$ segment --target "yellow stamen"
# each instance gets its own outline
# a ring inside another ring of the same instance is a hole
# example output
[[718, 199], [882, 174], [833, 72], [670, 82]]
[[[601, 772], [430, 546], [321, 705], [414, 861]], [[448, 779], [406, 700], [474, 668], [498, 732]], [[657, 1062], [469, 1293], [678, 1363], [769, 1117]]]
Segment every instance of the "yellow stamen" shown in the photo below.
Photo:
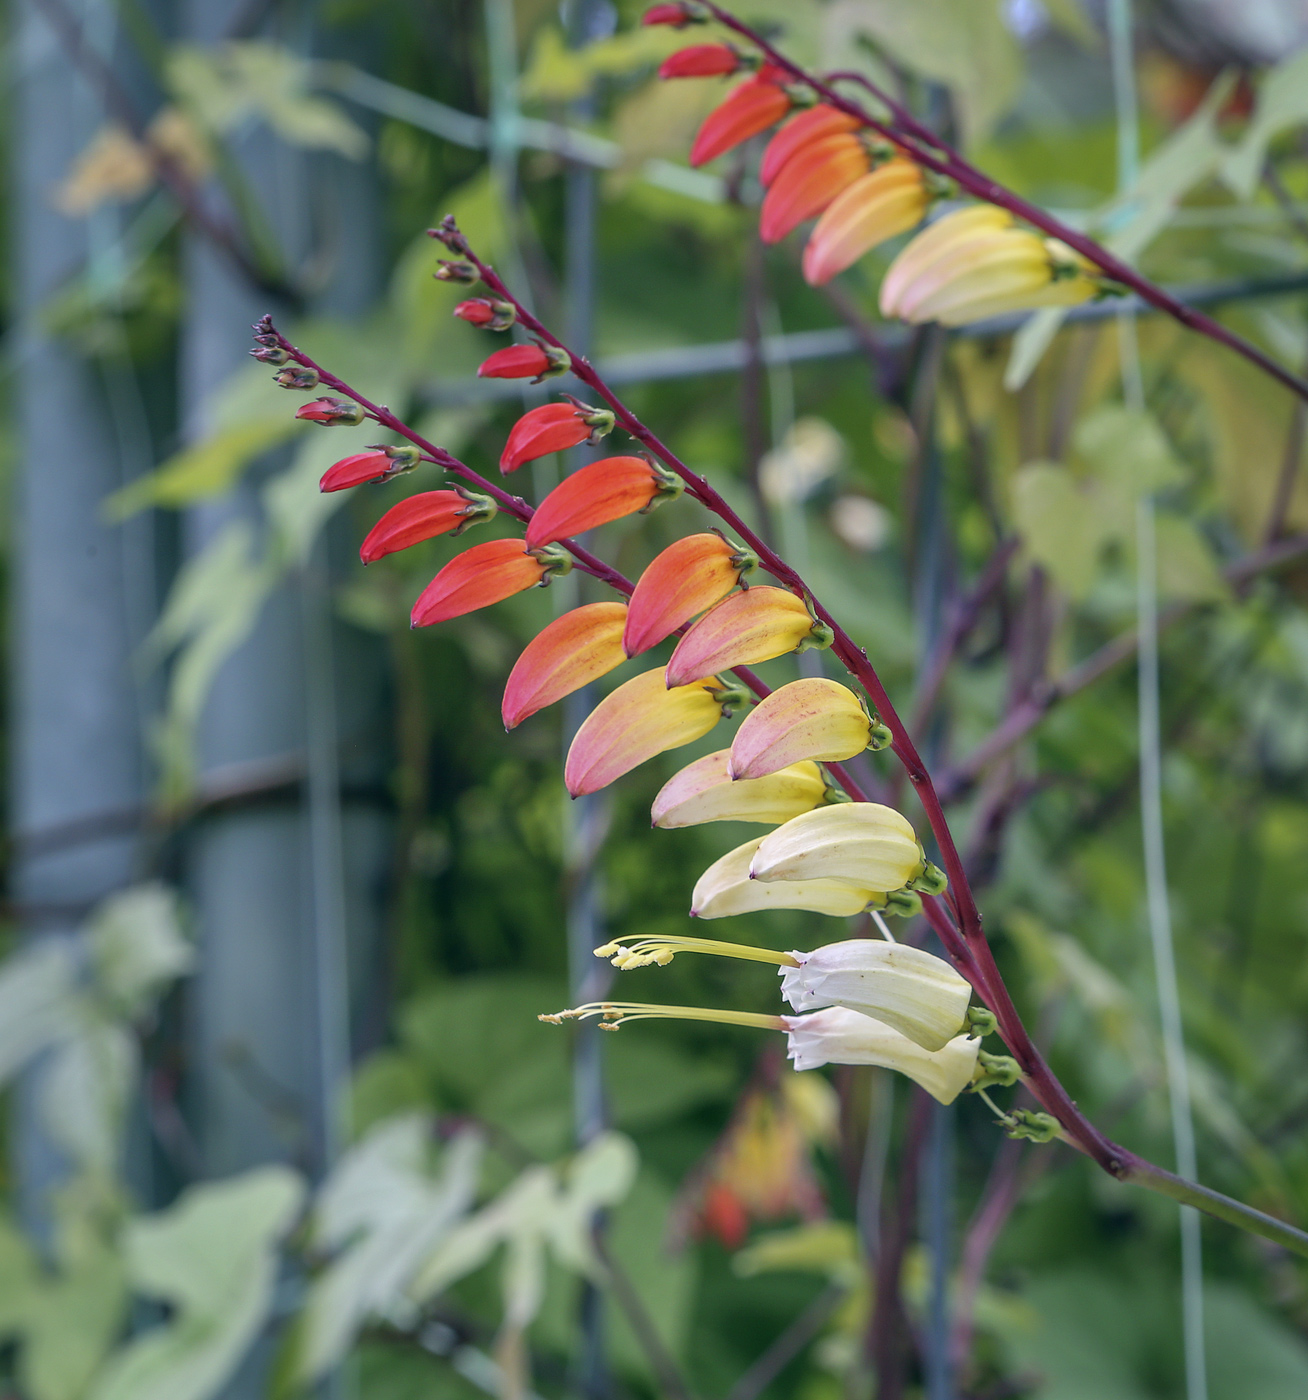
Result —
[[646, 1019], [674, 1019], [717, 1023], [780, 1031], [787, 1030], [786, 1021], [781, 1016], [693, 1007], [655, 1005], [632, 1002], [593, 1002], [559, 1012], [539, 1015], [537, 1020], [558, 1025], [567, 1020], [601, 1018], [600, 1029], [615, 1030], [626, 1021]]
[[666, 966], [677, 952], [698, 952], [794, 968], [801, 966], [800, 962], [790, 954], [753, 946], [721, 941], [679, 936], [663, 937], [642, 937], [629, 936], [616, 939], [594, 950], [595, 956], [611, 959], [613, 966], [623, 971], [655, 964]]

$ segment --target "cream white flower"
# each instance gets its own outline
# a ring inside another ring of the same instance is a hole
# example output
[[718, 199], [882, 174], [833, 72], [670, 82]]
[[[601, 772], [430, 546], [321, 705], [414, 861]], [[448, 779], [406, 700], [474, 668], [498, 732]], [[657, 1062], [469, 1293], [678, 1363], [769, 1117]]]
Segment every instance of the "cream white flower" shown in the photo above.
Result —
[[761, 840], [750, 867], [750, 878], [760, 882], [830, 880], [885, 892], [902, 888], [924, 870], [926, 860], [910, 823], [898, 811], [880, 804], [861, 802], [819, 808], [793, 818]]
[[950, 1104], [971, 1081], [975, 1073], [981, 1041], [958, 1035], [937, 1052], [928, 1051], [884, 1023], [843, 1007], [832, 1007], [807, 1014], [780, 1017], [788, 1033], [788, 1055], [797, 1070], [815, 1069], [827, 1064], [875, 1065], [905, 1074], [941, 1103]]
[[835, 916], [849, 916], [859, 913], [873, 903], [882, 904], [882, 892], [874, 886], [861, 887], [851, 881], [826, 879], [774, 880], [765, 881], [751, 878], [751, 864], [762, 842], [769, 837], [755, 839], [736, 848], [710, 866], [699, 879], [692, 894], [691, 913], [694, 918], [711, 919], [768, 909], [799, 909]]
[[780, 966], [782, 997], [799, 1013], [838, 1005], [885, 1023], [928, 1051], [938, 1051], [963, 1031], [972, 988], [947, 961], [909, 945], [865, 939], [854, 939], [823, 946], [809, 953], [793, 951], [789, 955], [795, 966]]

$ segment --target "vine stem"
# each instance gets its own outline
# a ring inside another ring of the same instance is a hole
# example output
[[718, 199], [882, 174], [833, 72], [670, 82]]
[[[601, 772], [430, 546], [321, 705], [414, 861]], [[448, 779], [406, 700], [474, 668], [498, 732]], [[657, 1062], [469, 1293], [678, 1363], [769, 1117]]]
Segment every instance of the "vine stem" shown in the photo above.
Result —
[[[449, 216], [432, 232], [451, 252], [474, 265], [482, 282], [496, 297], [514, 305], [518, 325], [547, 344], [568, 352], [573, 376], [598, 396], [615, 415], [615, 422], [682, 479], [688, 493], [716, 515], [759, 558], [761, 566], [780, 583], [804, 599], [833, 632], [832, 652], [864, 689], [892, 735], [891, 747], [917, 792], [950, 882], [947, 897], [922, 899], [925, 913], [961, 974], [969, 980], [997, 1018], [999, 1033], [1023, 1071], [1029, 1090], [1059, 1122], [1071, 1143], [1114, 1177], [1153, 1190], [1187, 1202], [1308, 1257], [1308, 1234], [1229, 1198], [1171, 1174], [1113, 1142], [1085, 1116], [1047, 1064], [1024, 1025], [995, 962], [968, 876], [929, 772], [865, 651], [857, 646], [798, 573], [742, 520], [705, 477], [693, 471], [619, 399], [585, 356], [576, 355], [516, 298], [492, 267], [480, 260]], [[865, 800], [855, 786], [845, 785], [857, 800]]]
[[[832, 74], [830, 81], [815, 76], [784, 55], [746, 23], [710, 0], [704, 6], [720, 23], [756, 47], [767, 60], [830, 104], [903, 149], [920, 165], [948, 179], [977, 198], [1005, 209], [1083, 255], [1114, 281], [1132, 289], [1144, 301], [1191, 330], [1234, 351], [1302, 399], [1308, 400], [1308, 382], [1208, 315], [1181, 302], [1091, 238], [1003, 186], [964, 159], [959, 152], [912, 116], [907, 110], [857, 73]], [[859, 103], [839, 93], [830, 83], [841, 79], [860, 82], [890, 111], [891, 122], [878, 120]]]

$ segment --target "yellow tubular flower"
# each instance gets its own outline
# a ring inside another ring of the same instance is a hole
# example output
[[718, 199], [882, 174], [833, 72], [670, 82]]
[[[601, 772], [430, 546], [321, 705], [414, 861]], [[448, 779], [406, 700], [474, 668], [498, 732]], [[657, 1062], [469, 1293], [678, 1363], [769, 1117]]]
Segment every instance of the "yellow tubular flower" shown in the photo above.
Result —
[[798, 762], [760, 779], [732, 781], [728, 771], [729, 749], [708, 754], [679, 771], [658, 793], [651, 810], [652, 825], [661, 828], [674, 828], [725, 820], [735, 820], [776, 825], [834, 799], [816, 763]]
[[1009, 211], [981, 204], [945, 215], [916, 237], [898, 254], [881, 285], [880, 304], [883, 315], [917, 323], [935, 321], [955, 327], [1009, 312], [1049, 306], [1070, 306], [1087, 300], [1101, 290], [1101, 281], [1093, 265], [1062, 243], [1019, 225]]
[[822, 808], [792, 819], [760, 841], [748, 872], [754, 882], [822, 880], [848, 884], [859, 889], [871, 888], [885, 892], [901, 889], [923, 873], [926, 860], [910, 823], [894, 809], [875, 803], [854, 803]]
[[758, 838], [736, 848], [709, 867], [697, 882], [692, 895], [691, 916], [704, 919], [719, 918], [771, 908], [799, 909], [840, 917], [852, 916], [883, 900], [883, 892], [870, 887], [864, 888], [843, 880], [816, 879], [764, 881], [750, 877], [750, 866], [764, 838]]

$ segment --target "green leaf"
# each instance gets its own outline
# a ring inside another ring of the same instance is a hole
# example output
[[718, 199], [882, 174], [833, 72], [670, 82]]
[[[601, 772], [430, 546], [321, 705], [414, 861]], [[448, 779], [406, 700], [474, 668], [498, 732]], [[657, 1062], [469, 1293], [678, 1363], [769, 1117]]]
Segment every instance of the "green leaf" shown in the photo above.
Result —
[[1098, 504], [1092, 490], [1077, 482], [1068, 469], [1044, 462], [1024, 466], [1013, 480], [1013, 512], [1027, 552], [1074, 599], [1084, 599], [1094, 581], [1101, 551], [1110, 532], [1098, 515]]
[[110, 896], [93, 912], [86, 932], [98, 984], [111, 1005], [131, 1020], [143, 1013], [170, 983], [191, 970], [195, 961], [195, 951], [182, 933], [176, 894], [160, 882], [148, 882]]
[[1262, 173], [1269, 144], [1279, 134], [1308, 121], [1308, 49], [1300, 49], [1282, 60], [1265, 75], [1260, 86], [1254, 115], [1235, 150], [1227, 155], [1221, 166], [1222, 177], [1236, 196], [1246, 201], [1252, 197]]
[[[1113, 487], [1121, 487], [1132, 499], [1178, 484], [1184, 479], [1184, 471], [1156, 420], [1149, 414], [1110, 404], [1094, 410], [1078, 423], [1073, 439], [1075, 453], [1097, 479]], [[1120, 534], [1133, 530], [1133, 523], [1121, 525]]]
[[134, 480], [108, 498], [104, 508], [109, 519], [119, 521], [152, 506], [178, 507], [225, 494], [255, 460], [296, 433], [303, 426], [289, 413], [244, 422], [225, 428], [172, 456], [153, 471]]
[[170, 1321], [141, 1333], [112, 1356], [90, 1392], [89, 1400], [209, 1400], [233, 1372], [262, 1327], [271, 1305], [277, 1268], [276, 1247], [299, 1214], [305, 1193], [300, 1175], [285, 1167], [271, 1165], [219, 1183], [191, 1187], [170, 1209], [133, 1221], [126, 1229], [123, 1242], [129, 1277], [137, 1291], [169, 1304]]
[[1164, 598], [1196, 603], [1222, 601], [1231, 598], [1230, 588], [1222, 576], [1209, 543], [1190, 521], [1175, 516], [1161, 515], [1156, 518], [1157, 584], [1159, 595]]
[[79, 1400], [108, 1354], [123, 1324], [128, 1299], [122, 1263], [115, 1251], [101, 1242], [62, 1274], [34, 1291], [20, 1370], [25, 1392], [35, 1400]]
[[345, 1354], [368, 1316], [402, 1317], [405, 1291], [418, 1269], [474, 1204], [483, 1144], [474, 1133], [457, 1136], [444, 1153], [439, 1176], [429, 1170], [434, 1123], [427, 1115], [411, 1114], [379, 1124], [343, 1158], [321, 1190], [314, 1217], [314, 1241], [323, 1248], [341, 1252], [311, 1286], [298, 1331], [293, 1372], [305, 1384], [327, 1373]]
[[122, 1025], [104, 1019], [87, 1009], [82, 1029], [59, 1044], [48, 1063], [39, 1066], [39, 1110], [47, 1132], [79, 1168], [102, 1180], [110, 1180], [118, 1166], [123, 1122], [131, 1089], [137, 1078], [139, 1055], [137, 1040]]
[[733, 1269], [744, 1278], [761, 1273], [777, 1271], [817, 1272], [852, 1282], [857, 1278], [860, 1255], [856, 1227], [844, 1221], [821, 1221], [763, 1235], [733, 1257]]
[[77, 1023], [76, 970], [74, 950], [66, 940], [43, 940], [10, 956], [0, 967], [0, 1084], [9, 1079], [36, 1053], [73, 1031]]

